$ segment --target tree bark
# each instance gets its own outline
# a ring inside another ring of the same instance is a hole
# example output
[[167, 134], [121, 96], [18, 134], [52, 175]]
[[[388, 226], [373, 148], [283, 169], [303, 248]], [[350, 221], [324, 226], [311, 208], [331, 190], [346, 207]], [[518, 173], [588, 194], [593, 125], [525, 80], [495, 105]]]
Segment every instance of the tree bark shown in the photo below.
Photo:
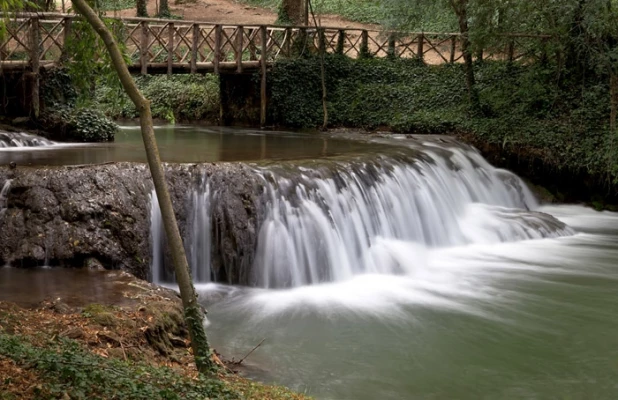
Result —
[[160, 17], [167, 18], [171, 16], [171, 13], [169, 7], [169, 1], [167, 0], [160, 0], [159, 6], [158, 17]]
[[136, 0], [136, 16], [139, 17], [148, 17], [147, 6], [147, 4], [146, 0]]
[[610, 128], [613, 134], [616, 129], [616, 123], [618, 111], [618, 76], [615, 70], [611, 68], [610, 77]]
[[307, 2], [310, 0], [282, 0], [279, 10], [277, 22], [283, 24], [302, 25], [307, 23], [307, 16], [305, 15], [307, 7], [305, 2]]
[[130, 74], [121, 52], [112, 34], [99, 17], [84, 0], [72, 0], [73, 4], [78, 11], [88, 22], [102, 39], [110, 55], [113, 66], [117, 73], [125, 91], [139, 111], [141, 130], [147, 158], [160, 208], [165, 229], [167, 236], [184, 310], [185, 321], [189, 331], [193, 353], [198, 370], [202, 373], [211, 374], [217, 369], [210, 357], [210, 349], [204, 329], [203, 321], [204, 317], [203, 312], [197, 301], [197, 297], [189, 271], [188, 264], [169, 193], [154, 133], [150, 102], [142, 95]]
[[451, 0], [450, 3], [458, 19], [459, 30], [461, 35], [461, 48], [463, 56], [467, 90], [470, 104], [473, 110], [476, 111], [479, 109], [479, 103], [478, 96], [475, 85], [474, 67], [469, 34], [469, 29], [467, 12], [468, 0]]

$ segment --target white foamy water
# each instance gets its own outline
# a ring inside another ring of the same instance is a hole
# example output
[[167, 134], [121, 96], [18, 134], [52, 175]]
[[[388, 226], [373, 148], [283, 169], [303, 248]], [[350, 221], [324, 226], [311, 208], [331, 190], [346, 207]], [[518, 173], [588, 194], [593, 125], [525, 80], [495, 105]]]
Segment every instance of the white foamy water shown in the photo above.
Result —
[[[549, 214], [536, 211], [537, 201], [522, 181], [510, 172], [493, 168], [474, 150], [464, 147], [437, 148], [431, 146], [422, 148], [421, 154], [379, 157], [367, 162], [356, 161], [336, 163], [313, 167], [262, 168], [254, 172], [262, 178], [264, 187], [262, 209], [265, 216], [260, 225], [250, 285], [265, 288], [298, 287], [330, 282], [344, 282], [364, 274], [398, 275], [407, 272], [406, 258], [415, 258], [431, 249], [477, 244], [488, 244], [573, 235], [574, 231]], [[214, 192], [204, 177], [204, 182], [190, 193], [190, 229], [186, 240], [192, 272], [198, 283], [211, 281], [210, 254], [212, 247], [210, 213]], [[152, 206], [153, 270], [156, 281], [170, 281], [171, 276], [164, 267], [159, 209]], [[385, 244], [395, 241], [408, 246], [404, 251]]]
[[52, 146], [56, 145], [56, 143], [45, 138], [38, 136], [21, 132], [12, 132], [0, 131], [0, 149], [6, 150], [9, 149], [18, 149], [28, 147], [39, 147]]

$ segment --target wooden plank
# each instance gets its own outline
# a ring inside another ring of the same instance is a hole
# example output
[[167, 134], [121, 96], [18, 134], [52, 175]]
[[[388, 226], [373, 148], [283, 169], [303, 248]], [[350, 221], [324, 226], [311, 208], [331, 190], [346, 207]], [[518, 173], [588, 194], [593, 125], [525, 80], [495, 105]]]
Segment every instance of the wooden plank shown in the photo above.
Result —
[[242, 64], [243, 50], [244, 28], [241, 24], [237, 27], [236, 34], [236, 39], [237, 43], [236, 47], [236, 55], [237, 71], [238, 73], [242, 73], [243, 68]]
[[222, 29], [221, 25], [216, 25], [215, 30], [215, 39], [214, 60], [213, 59], [214, 67], [214, 72], [215, 74], [219, 74], [219, 69], [221, 54], [221, 41]]
[[149, 57], [148, 59], [149, 47], [149, 32], [150, 32], [147, 21], [140, 22], [141, 28], [141, 38], [140, 51], [141, 75], [148, 75], [148, 65]]
[[424, 45], [425, 37], [423, 33], [422, 33], [417, 36], [417, 55], [416, 53], [418, 60], [422, 63], [424, 63]]
[[168, 72], [167, 70], [168, 77], [172, 75], [172, 70], [174, 51], [174, 38], [175, 28], [174, 23], [169, 23], [168, 26], [168, 32], [167, 53]]
[[31, 111], [32, 115], [36, 120], [39, 116], [40, 110], [39, 86], [40, 82], [39, 72], [40, 74], [40, 45], [41, 47], [40, 38], [41, 39], [39, 17], [34, 17], [30, 19], [30, 56], [31, 78]]
[[72, 23], [72, 19], [70, 18], [64, 18], [63, 21], [63, 47], [61, 52], [60, 63], [64, 63], [69, 60], [68, 59], [68, 54], [66, 50], [66, 44], [69, 39], [71, 35]]
[[260, 27], [261, 39], [261, 78], [260, 101], [260, 124], [263, 129], [266, 125], [267, 99], [267, 81], [266, 83], [267, 75], [267, 67], [266, 63], [267, 59], [267, 27]]
[[198, 49], [198, 45], [200, 37], [200, 24], [192, 24], [192, 31], [191, 54], [190, 62], [191, 66], [191, 73], [197, 73]]

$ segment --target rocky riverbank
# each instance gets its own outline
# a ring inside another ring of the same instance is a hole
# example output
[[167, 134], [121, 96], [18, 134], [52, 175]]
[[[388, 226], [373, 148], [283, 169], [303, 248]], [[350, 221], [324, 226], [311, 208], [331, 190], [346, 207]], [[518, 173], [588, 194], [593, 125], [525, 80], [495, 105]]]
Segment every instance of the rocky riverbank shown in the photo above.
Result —
[[[0, 167], [0, 188], [4, 188], [0, 214], [0, 265], [8, 264], [19, 267], [32, 267], [45, 265], [81, 267], [95, 259], [106, 268], [125, 270], [144, 280], [150, 276], [149, 213], [152, 184], [147, 166], [141, 164], [117, 163], [97, 166], [40, 168], [19, 167], [15, 168]], [[240, 279], [237, 272], [250, 263], [256, 232], [256, 201], [260, 188], [249, 168], [241, 164], [166, 165], [167, 176], [182, 234], [187, 232], [187, 211], [188, 195], [206, 175], [218, 192], [218, 201], [213, 208], [212, 217], [216, 239], [212, 255], [213, 266], [226, 281], [235, 282]]]

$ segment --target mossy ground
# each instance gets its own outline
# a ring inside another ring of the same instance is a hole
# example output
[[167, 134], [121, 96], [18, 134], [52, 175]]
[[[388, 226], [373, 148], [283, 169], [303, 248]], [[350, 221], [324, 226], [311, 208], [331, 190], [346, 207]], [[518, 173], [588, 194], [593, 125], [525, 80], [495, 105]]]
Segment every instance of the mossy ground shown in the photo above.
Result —
[[179, 301], [172, 293], [135, 280], [133, 283], [144, 290], [127, 290], [128, 301], [122, 306], [112, 306], [101, 304], [88, 304], [83, 307], [72, 308], [60, 302], [42, 302], [37, 309], [22, 308], [12, 303], [0, 302], [0, 400], [19, 399], [191, 399], [305, 399], [306, 397], [281, 387], [260, 384], [230, 373], [217, 356], [213, 356], [222, 367], [216, 376], [207, 378], [198, 374], [193, 359]]

